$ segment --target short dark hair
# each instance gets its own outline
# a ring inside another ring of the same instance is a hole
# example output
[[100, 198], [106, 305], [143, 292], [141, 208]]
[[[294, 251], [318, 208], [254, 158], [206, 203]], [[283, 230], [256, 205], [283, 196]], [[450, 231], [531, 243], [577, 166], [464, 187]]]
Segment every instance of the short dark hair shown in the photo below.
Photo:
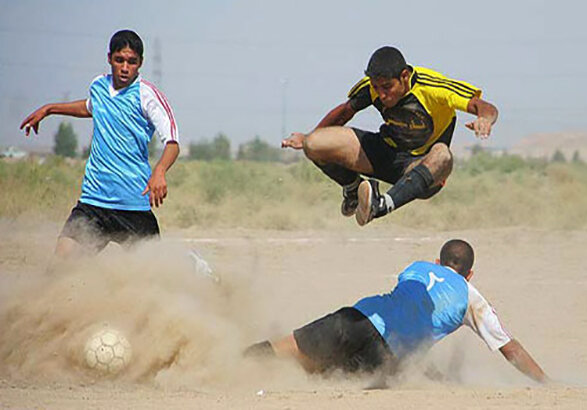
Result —
[[370, 58], [365, 73], [368, 77], [373, 78], [383, 77], [390, 78], [399, 78], [402, 71], [408, 67], [408, 66], [402, 54], [396, 47], [386, 46], [375, 51]]
[[444, 244], [440, 252], [440, 263], [441, 265], [450, 267], [463, 276], [467, 276], [473, 266], [474, 260], [474, 252], [472, 246], [464, 240], [457, 239], [453, 239]]
[[143, 43], [141, 39], [138, 34], [131, 30], [120, 30], [113, 35], [110, 41], [109, 48], [109, 53], [112, 54], [123, 49], [123, 48], [128, 47], [137, 53], [142, 60], [143, 56], [143, 49], [144, 51]]

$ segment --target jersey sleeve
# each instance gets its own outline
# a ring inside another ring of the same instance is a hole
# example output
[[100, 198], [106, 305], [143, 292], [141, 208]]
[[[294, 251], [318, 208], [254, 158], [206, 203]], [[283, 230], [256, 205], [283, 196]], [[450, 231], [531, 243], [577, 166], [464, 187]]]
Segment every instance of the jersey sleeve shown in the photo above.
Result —
[[178, 142], [178, 130], [174, 115], [170, 105], [166, 97], [151, 83], [141, 80], [140, 94], [142, 111], [146, 117], [153, 125], [162, 142], [166, 144], [170, 142]]
[[437, 76], [427, 73], [419, 71], [417, 83], [429, 86], [427, 90], [433, 94], [435, 99], [447, 104], [450, 108], [466, 112], [469, 101], [474, 97], [481, 97], [482, 90], [464, 81], [453, 80], [443, 76]]
[[490, 350], [494, 351], [502, 347], [510, 341], [511, 337], [502, 325], [495, 310], [479, 292], [470, 284], [468, 284], [469, 296], [468, 308], [464, 318], [463, 323], [471, 328], [486, 343]]
[[88, 90], [88, 94], [89, 94], [88, 98], [86, 100], [85, 104], [88, 111], [91, 115], [93, 112], [93, 108], [91, 98], [91, 90], [94, 83], [103, 77], [104, 77], [104, 75], [101, 75], [97, 76], [91, 81], [90, 86]]
[[351, 106], [355, 111], [359, 111], [364, 109], [368, 107], [372, 104], [370, 89], [370, 81], [368, 77], [365, 77], [352, 87], [348, 94], [348, 98], [350, 101]]

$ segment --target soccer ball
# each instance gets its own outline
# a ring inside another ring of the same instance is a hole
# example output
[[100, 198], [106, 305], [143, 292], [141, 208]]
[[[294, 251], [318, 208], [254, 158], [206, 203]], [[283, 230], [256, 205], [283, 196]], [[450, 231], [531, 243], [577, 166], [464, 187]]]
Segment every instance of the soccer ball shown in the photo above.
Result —
[[84, 350], [86, 363], [89, 368], [96, 370], [103, 374], [115, 375], [127, 366], [130, 361], [132, 354], [132, 349], [130, 344], [123, 334], [115, 329], [110, 328], [106, 328], [99, 331], [90, 337], [87, 342]]

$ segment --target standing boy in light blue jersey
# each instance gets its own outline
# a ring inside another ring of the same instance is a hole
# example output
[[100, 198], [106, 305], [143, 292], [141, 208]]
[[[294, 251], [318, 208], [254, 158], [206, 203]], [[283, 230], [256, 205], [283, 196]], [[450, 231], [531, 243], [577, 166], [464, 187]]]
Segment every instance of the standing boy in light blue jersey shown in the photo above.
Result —
[[512, 338], [502, 326], [494, 309], [470, 283], [474, 254], [472, 247], [463, 240], [450, 240], [442, 247], [439, 260], [436, 264], [428, 262], [416, 262], [408, 266], [399, 276], [397, 285], [391, 293], [363, 298], [352, 307], [346, 307], [304, 326], [281, 340], [260, 342], [245, 350], [245, 355], [258, 356], [270, 355], [295, 357], [308, 372], [321, 372], [336, 368], [351, 372], [360, 371], [373, 371], [379, 368], [396, 371], [401, 362], [412, 355], [426, 351], [435, 343], [463, 325], [470, 327], [493, 350], [499, 350], [517, 369], [538, 382], [548, 381], [546, 375], [520, 343]]
[[[167, 195], [166, 173], [178, 157], [179, 151], [177, 125], [169, 103], [163, 94], [153, 85], [140, 77], [139, 70], [143, 61], [143, 42], [134, 31], [123, 30], [114, 34], [109, 43], [108, 61], [111, 67], [111, 74], [98, 76], [91, 82], [88, 99], [65, 103], [47, 104], [29, 115], [20, 125], [28, 137], [31, 127], [37, 134], [40, 122], [49, 115], [58, 114], [84, 118], [92, 117], [94, 126], [91, 148], [84, 175], [80, 200], [73, 209], [59, 237], [55, 253], [61, 257], [66, 257], [82, 249], [96, 252], [102, 250], [111, 240], [126, 245], [142, 238], [158, 237], [159, 227], [151, 208], [162, 204]], [[155, 131], [165, 145], [162, 155], [152, 172], [148, 159], [148, 145]]]

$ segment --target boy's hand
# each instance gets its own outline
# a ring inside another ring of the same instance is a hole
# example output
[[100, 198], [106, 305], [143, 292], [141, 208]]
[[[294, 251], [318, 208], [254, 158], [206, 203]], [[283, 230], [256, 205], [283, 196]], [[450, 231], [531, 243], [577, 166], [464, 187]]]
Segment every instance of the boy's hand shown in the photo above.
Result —
[[486, 118], [479, 117], [473, 121], [464, 125], [470, 130], [474, 131], [476, 136], [482, 139], [488, 138], [491, 132], [492, 126], [492, 121]]
[[163, 200], [167, 197], [167, 185], [165, 177], [165, 172], [156, 168], [155, 169], [148, 182], [147, 186], [142, 193], [142, 195], [149, 193], [149, 200], [151, 207], [158, 207], [163, 204]]
[[282, 140], [281, 147], [284, 148], [292, 148], [296, 150], [299, 150], [303, 148], [303, 142], [306, 136], [305, 134], [295, 132], [291, 134], [289, 138]]
[[31, 127], [34, 130], [35, 134], [38, 134], [39, 123], [48, 115], [48, 109], [45, 105], [35, 111], [25, 118], [20, 126], [21, 131], [24, 127], [25, 135], [28, 137], [30, 134]]

